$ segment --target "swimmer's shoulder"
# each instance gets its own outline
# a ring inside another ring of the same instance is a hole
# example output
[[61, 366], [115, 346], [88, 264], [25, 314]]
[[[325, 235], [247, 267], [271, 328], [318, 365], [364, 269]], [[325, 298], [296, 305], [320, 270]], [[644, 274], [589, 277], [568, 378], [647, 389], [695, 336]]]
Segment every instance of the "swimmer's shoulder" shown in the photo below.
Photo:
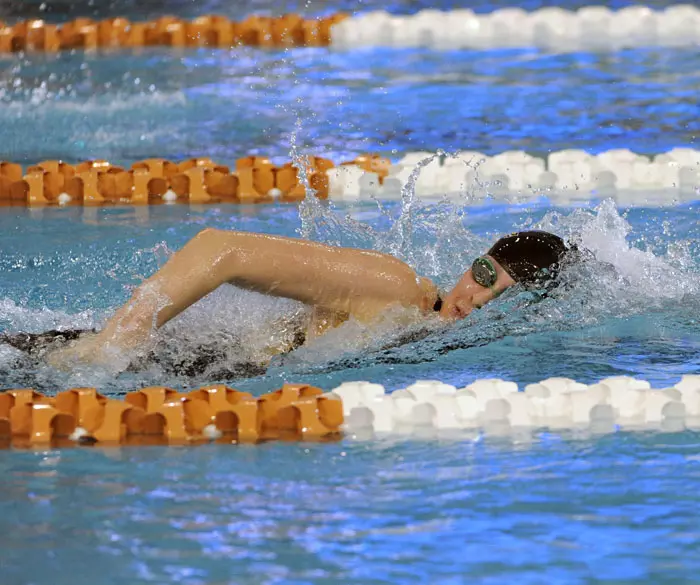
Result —
[[387, 290], [379, 299], [370, 295], [356, 299], [352, 305], [352, 309], [344, 315], [353, 317], [361, 322], [370, 323], [388, 311], [399, 307], [408, 308], [413, 307], [417, 308], [422, 312], [431, 312], [439, 296], [438, 287], [428, 278], [419, 276], [414, 273], [411, 283], [405, 282], [400, 290]]
[[412, 306], [417, 308], [422, 312], [431, 312], [439, 296], [439, 290], [430, 278], [414, 275], [411, 285], [406, 284], [403, 290], [399, 291], [394, 299], [383, 298], [377, 301], [371, 298], [363, 299], [365, 301], [356, 303], [354, 309], [351, 314], [359, 320], [367, 322], [372, 321], [393, 307], [400, 306], [407, 308]]

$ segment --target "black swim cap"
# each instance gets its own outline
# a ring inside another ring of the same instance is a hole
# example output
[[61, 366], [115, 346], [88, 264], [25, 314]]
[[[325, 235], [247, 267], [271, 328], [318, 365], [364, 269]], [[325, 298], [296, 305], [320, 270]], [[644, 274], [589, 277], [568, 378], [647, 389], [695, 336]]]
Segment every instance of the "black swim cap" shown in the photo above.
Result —
[[563, 258], [569, 250], [561, 238], [553, 234], [542, 231], [524, 231], [514, 233], [499, 239], [488, 252], [516, 282], [532, 285], [545, 283], [554, 279], [558, 274]]

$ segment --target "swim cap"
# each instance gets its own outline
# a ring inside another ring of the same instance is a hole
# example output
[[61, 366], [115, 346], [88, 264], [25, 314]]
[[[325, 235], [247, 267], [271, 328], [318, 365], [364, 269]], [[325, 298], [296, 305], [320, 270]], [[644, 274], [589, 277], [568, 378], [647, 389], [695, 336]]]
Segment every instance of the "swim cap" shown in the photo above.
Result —
[[538, 284], [553, 280], [558, 274], [562, 259], [569, 250], [561, 238], [553, 234], [542, 231], [524, 231], [514, 233], [499, 239], [488, 252], [516, 282], [528, 284]]

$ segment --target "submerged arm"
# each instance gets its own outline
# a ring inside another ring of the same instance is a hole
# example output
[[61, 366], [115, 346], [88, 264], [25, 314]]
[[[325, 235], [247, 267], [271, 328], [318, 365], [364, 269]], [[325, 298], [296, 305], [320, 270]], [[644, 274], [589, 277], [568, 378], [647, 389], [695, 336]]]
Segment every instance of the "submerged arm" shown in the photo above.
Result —
[[359, 318], [370, 318], [392, 303], [425, 308], [431, 301], [432, 289], [427, 281], [419, 279], [411, 268], [397, 259], [377, 252], [329, 246], [303, 240], [242, 232], [205, 229], [172, 256], [162, 268], [138, 287], [129, 302], [117, 311], [100, 334], [102, 340], [123, 347], [144, 342], [153, 327], [160, 327], [185, 309], [225, 283], [265, 294], [293, 299], [315, 306], [348, 313]]

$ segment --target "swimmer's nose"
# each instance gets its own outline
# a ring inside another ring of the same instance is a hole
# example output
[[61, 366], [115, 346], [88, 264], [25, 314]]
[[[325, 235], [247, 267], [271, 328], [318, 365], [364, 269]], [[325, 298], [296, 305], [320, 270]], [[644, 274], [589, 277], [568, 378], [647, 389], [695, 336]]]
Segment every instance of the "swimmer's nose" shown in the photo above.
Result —
[[455, 304], [450, 302], [444, 302], [442, 307], [440, 311], [440, 316], [445, 319], [451, 320], [455, 320], [459, 318], [458, 310]]

